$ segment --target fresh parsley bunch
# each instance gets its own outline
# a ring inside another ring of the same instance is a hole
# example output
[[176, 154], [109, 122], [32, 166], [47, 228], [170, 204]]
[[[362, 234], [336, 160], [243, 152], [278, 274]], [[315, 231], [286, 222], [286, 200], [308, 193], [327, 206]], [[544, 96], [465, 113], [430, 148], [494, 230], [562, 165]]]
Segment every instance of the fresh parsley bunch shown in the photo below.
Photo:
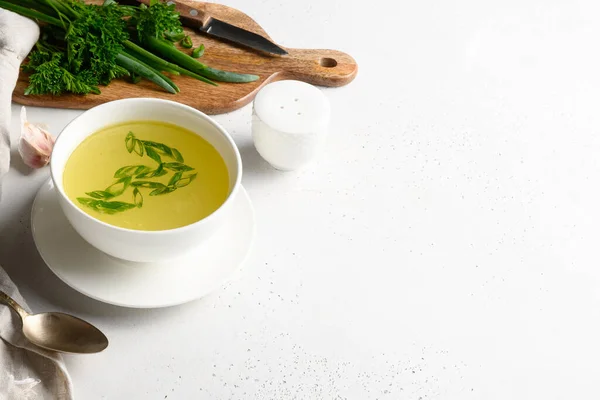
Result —
[[64, 93], [87, 94], [100, 94], [99, 85], [107, 85], [115, 78], [130, 76], [134, 82], [140, 77], [148, 79], [170, 93], [179, 93], [179, 88], [165, 73], [173, 75], [183, 74], [214, 85], [213, 80], [228, 82], [248, 82], [256, 80], [258, 76], [212, 69], [176, 48], [169, 40], [185, 35], [175, 7], [156, 0], [151, 1], [150, 6], [142, 5], [131, 6], [118, 4], [115, 0], [105, 0], [103, 5], [91, 5], [79, 0], [0, 0], [0, 8], [7, 9], [38, 21], [42, 28], [42, 36], [29, 56], [28, 62], [22, 68], [30, 74], [28, 87], [24, 93], [30, 95], [45, 94], [60, 95]]
[[128, 39], [122, 12], [116, 7], [106, 7], [91, 6], [87, 7], [78, 7], [78, 18], [69, 23], [64, 35], [58, 36], [51, 36], [59, 34], [56, 29], [48, 29], [43, 31], [42, 39], [37, 43], [36, 48], [29, 56], [29, 62], [22, 68], [30, 74], [30, 84], [24, 94], [47, 94], [60, 95], [65, 92], [70, 92], [78, 94], [100, 93], [98, 85], [108, 85], [112, 79], [129, 75], [128, 71], [117, 63], [116, 58], [123, 50], [123, 42]]

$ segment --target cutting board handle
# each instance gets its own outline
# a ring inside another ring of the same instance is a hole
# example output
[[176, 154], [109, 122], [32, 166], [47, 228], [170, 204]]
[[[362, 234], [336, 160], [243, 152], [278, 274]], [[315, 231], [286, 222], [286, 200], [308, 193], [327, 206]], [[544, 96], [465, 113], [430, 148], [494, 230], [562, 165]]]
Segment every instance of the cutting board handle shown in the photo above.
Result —
[[281, 79], [297, 79], [315, 85], [321, 86], [336, 87], [345, 85], [351, 82], [355, 77], [358, 71], [358, 66], [355, 60], [349, 55], [340, 51], [332, 50], [287, 49], [290, 55], [280, 58], [282, 75], [278, 77]]

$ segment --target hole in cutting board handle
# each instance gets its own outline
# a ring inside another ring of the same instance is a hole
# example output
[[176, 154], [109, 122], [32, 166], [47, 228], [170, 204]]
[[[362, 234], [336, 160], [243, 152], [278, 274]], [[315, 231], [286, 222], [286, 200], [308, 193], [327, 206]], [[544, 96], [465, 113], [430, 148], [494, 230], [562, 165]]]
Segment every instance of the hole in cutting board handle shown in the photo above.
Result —
[[326, 57], [324, 57], [320, 59], [319, 64], [323, 67], [328, 68], [332, 68], [336, 66], [338, 64], [336, 60], [332, 58]]

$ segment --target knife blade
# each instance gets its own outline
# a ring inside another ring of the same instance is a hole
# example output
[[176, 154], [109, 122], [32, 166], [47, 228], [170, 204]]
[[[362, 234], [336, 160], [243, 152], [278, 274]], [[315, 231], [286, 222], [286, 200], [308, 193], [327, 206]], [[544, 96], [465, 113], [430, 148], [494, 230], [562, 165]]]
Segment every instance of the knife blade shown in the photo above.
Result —
[[220, 20], [212, 18], [206, 27], [198, 28], [204, 33], [240, 44], [250, 48], [278, 55], [286, 55], [288, 52], [262, 36], [241, 28], [235, 26]]
[[[180, 19], [183, 25], [209, 35], [245, 46], [252, 49], [277, 55], [286, 55], [289, 53], [279, 46], [262, 36], [213, 17], [207, 12], [206, 7], [203, 3], [199, 3], [198, 6], [192, 7], [180, 2], [169, 0], [166, 4], [175, 4], [175, 9], [180, 15]], [[150, 5], [151, 0], [136, 0], [137, 2]]]

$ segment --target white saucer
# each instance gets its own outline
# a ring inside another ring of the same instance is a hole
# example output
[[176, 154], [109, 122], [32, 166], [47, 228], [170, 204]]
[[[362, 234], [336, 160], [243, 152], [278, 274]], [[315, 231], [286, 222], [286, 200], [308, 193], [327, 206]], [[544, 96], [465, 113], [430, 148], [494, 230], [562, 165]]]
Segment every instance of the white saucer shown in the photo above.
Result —
[[242, 187], [235, 200], [231, 215], [222, 228], [206, 243], [179, 259], [161, 263], [132, 263], [111, 257], [91, 246], [72, 228], [59, 206], [53, 183], [50, 179], [40, 188], [33, 205], [31, 222], [34, 241], [41, 256], [52, 271], [65, 283], [81, 293], [100, 301], [120, 306], [138, 308], [153, 308], [177, 305], [197, 299], [221, 287], [239, 271], [251, 248], [255, 232], [255, 220], [253, 208], [246, 192]]

